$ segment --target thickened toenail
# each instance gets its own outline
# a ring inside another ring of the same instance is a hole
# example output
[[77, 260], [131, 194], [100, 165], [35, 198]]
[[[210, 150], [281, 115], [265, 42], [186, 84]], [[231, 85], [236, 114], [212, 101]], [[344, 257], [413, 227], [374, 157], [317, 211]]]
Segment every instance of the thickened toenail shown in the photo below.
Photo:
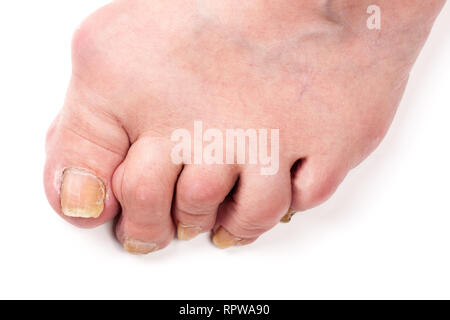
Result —
[[151, 242], [146, 242], [138, 240], [128, 239], [124, 241], [123, 246], [126, 251], [133, 254], [148, 254], [157, 250], [158, 250], [158, 246], [155, 243]]
[[61, 188], [61, 206], [63, 214], [70, 217], [87, 218], [98, 218], [103, 211], [106, 192], [105, 186], [101, 180], [93, 174], [85, 170], [79, 169], [71, 168], [64, 170], [63, 174]]
[[177, 236], [179, 240], [186, 240], [184, 241], [190, 240], [194, 238], [199, 234], [200, 234], [202, 230], [201, 227], [191, 226], [180, 223], [179, 222], [177, 229]]
[[225, 249], [233, 246], [240, 245], [244, 245], [248, 243], [244, 243], [245, 240], [234, 236], [222, 227], [219, 227], [215, 233], [213, 237], [213, 241], [216, 246], [221, 249]]
[[280, 221], [283, 223], [289, 223], [294, 215], [296, 214], [296, 211], [292, 210], [290, 210]]

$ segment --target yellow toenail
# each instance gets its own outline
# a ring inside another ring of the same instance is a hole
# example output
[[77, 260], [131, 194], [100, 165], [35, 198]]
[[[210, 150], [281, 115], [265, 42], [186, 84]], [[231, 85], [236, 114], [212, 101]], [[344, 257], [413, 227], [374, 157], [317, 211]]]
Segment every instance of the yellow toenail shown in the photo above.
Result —
[[101, 180], [93, 174], [85, 170], [79, 169], [71, 168], [64, 170], [63, 174], [61, 188], [61, 206], [63, 214], [70, 217], [87, 218], [98, 218], [103, 211], [106, 192], [105, 186]]
[[256, 240], [254, 239], [239, 239], [235, 245], [238, 246], [245, 246], [250, 244], [254, 242]]
[[294, 210], [290, 210], [280, 221], [283, 223], [289, 223], [294, 215], [296, 214], [296, 211]]
[[235, 237], [222, 227], [219, 227], [215, 233], [213, 237], [213, 242], [217, 247], [221, 249], [225, 249], [233, 246], [242, 244], [243, 239]]
[[201, 227], [191, 226], [186, 225], [181, 223], [179, 223], [177, 229], [177, 236], [179, 240], [182, 240], [186, 241], [190, 240], [194, 238], [199, 234], [200, 234], [202, 230]]
[[158, 250], [158, 246], [155, 243], [151, 242], [146, 242], [138, 240], [128, 239], [124, 241], [123, 246], [126, 251], [132, 254], [148, 254], [157, 250]]

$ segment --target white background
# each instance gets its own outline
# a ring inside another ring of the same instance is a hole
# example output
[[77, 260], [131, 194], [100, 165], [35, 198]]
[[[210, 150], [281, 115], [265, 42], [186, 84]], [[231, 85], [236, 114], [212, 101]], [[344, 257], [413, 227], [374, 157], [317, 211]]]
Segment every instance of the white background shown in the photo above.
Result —
[[126, 254], [114, 239], [111, 224], [92, 230], [80, 230], [65, 223], [52, 211], [45, 198], [42, 183], [45, 131], [62, 104], [70, 73], [70, 44], [73, 31], [85, 16], [107, 1], [93, 0], [56, 0], [24, 1], [0, 1], [0, 138], [1, 143], [0, 170], [0, 298], [145, 298], [154, 299], [195, 298], [274, 299], [313, 298], [450, 298], [450, 19], [450, 9], [447, 3], [415, 68], [405, 96], [391, 130], [382, 144], [372, 156], [350, 174], [333, 198], [323, 206], [298, 216], [289, 225], [281, 225], [264, 236], [252, 246], [221, 251], [213, 247], [206, 235], [188, 243], [175, 241], [165, 250], [149, 256], [141, 257]]

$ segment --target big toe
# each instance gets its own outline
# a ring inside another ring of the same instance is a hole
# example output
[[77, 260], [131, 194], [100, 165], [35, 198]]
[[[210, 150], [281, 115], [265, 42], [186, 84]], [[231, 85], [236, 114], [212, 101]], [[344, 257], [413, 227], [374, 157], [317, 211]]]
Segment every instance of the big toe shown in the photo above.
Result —
[[86, 93], [72, 84], [63, 110], [53, 123], [48, 133], [46, 149], [47, 158], [44, 176], [44, 183], [47, 197], [54, 210], [66, 220], [75, 225], [82, 227], [95, 227], [112, 219], [119, 212], [119, 205], [112, 191], [112, 178], [116, 169], [123, 160], [129, 148], [128, 137], [119, 124], [104, 112], [95, 112], [104, 107], [96, 106]]

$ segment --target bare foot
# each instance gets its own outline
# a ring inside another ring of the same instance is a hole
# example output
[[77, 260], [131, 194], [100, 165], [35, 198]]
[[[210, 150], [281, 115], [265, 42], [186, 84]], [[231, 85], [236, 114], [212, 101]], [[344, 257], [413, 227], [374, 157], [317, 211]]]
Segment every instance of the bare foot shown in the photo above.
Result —
[[[94, 227], [109, 221], [120, 213], [116, 236], [129, 252], [146, 253], [166, 247], [173, 238], [176, 225], [180, 239], [189, 239], [202, 232], [215, 231], [214, 242], [220, 248], [251, 243], [266, 231], [275, 226], [290, 208], [296, 211], [309, 209], [323, 202], [332, 194], [349, 171], [358, 164], [380, 143], [390, 124], [407, 82], [410, 70], [444, 2], [440, 0], [358, 1], [266, 1], [205, 1], [119, 0], [101, 9], [85, 21], [75, 35], [73, 42], [73, 74], [64, 107], [50, 129], [47, 140], [47, 162], [45, 170], [45, 188], [51, 205], [66, 220], [80, 227]], [[224, 132], [228, 129], [279, 129], [279, 162], [274, 174], [262, 175], [262, 163], [209, 164], [173, 162], [173, 132], [184, 128], [194, 136], [194, 121], [203, 125], [203, 131], [212, 128]], [[367, 29], [367, 8], [375, 2], [381, 7], [382, 23], [380, 31]]]

